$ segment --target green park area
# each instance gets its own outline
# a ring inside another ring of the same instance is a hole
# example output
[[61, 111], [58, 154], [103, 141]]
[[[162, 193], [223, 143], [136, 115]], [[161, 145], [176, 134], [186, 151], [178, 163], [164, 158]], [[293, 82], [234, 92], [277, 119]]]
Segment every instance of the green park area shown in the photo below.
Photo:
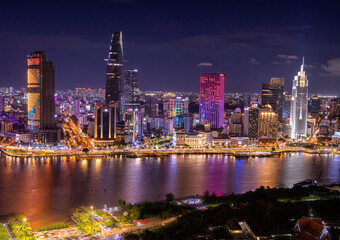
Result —
[[124, 227], [129, 226], [133, 226], [133, 221], [138, 220], [152, 218], [164, 219], [168, 219], [182, 214], [188, 210], [188, 208], [180, 205], [172, 204], [174, 199], [174, 195], [170, 193], [166, 195], [167, 199], [165, 202], [145, 202], [137, 204], [127, 204], [122, 200], [117, 201], [120, 209], [119, 214], [112, 215], [108, 212], [106, 212], [100, 209], [94, 209], [91, 207], [86, 207], [82, 206], [78, 208], [74, 212], [73, 217], [78, 224], [77, 225], [80, 231], [83, 233], [92, 235], [101, 231], [101, 230], [110, 228], [111, 229]]
[[36, 239], [33, 234], [32, 229], [29, 222], [27, 220], [25, 216], [21, 215], [18, 216], [12, 217], [11, 217], [8, 222], [8, 225], [12, 233], [15, 240], [25, 240], [23, 239], [30, 240], [34, 240]]
[[138, 204], [130, 204], [122, 206], [124, 210], [123, 215], [117, 217], [121, 222], [126, 224], [131, 223], [136, 220], [152, 218], [167, 219], [178, 216], [189, 210], [191, 210], [186, 207], [173, 204], [174, 196], [171, 193], [167, 194], [167, 198], [166, 202], [145, 202]]
[[81, 232], [88, 234], [94, 234], [100, 232], [100, 222], [96, 220], [95, 216], [97, 215], [95, 213], [91, 208], [82, 206], [75, 210], [73, 217], [77, 222], [78, 223], [77, 226]]
[[38, 232], [43, 231], [47, 231], [59, 229], [66, 228], [70, 227], [69, 226], [69, 224], [59, 224], [57, 225], [53, 225], [45, 227], [41, 227], [37, 229]]
[[[166, 225], [142, 231], [138, 233], [132, 233], [126, 234], [124, 239], [154, 239], [230, 239], [233, 237], [228, 233], [227, 226], [227, 221], [237, 222], [250, 220], [259, 224], [263, 234], [266, 236], [274, 236], [278, 238], [281, 236], [293, 236], [295, 231], [294, 226], [297, 220], [304, 216], [310, 216], [319, 217], [323, 220], [329, 223], [340, 221], [340, 203], [339, 194], [330, 193], [326, 188], [318, 186], [312, 186], [307, 188], [298, 187], [290, 189], [276, 188], [268, 188], [260, 187], [254, 191], [250, 191], [243, 194], [224, 196], [219, 197], [212, 193], [206, 192], [201, 199], [208, 207], [204, 210], [197, 209], [185, 212], [174, 221]], [[313, 201], [309, 201], [308, 197], [313, 196]], [[334, 227], [329, 231], [339, 231]]]
[[4, 224], [0, 222], [0, 239], [3, 240], [7, 240], [9, 239], [9, 235], [7, 229]]

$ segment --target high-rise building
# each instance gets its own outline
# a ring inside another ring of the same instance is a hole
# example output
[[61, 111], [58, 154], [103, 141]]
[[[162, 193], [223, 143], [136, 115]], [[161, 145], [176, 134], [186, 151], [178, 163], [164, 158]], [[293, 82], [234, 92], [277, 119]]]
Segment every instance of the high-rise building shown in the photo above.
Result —
[[148, 117], [153, 117], [158, 116], [158, 107], [156, 95], [152, 93], [147, 93], [149, 94], [145, 94], [145, 116]]
[[329, 106], [329, 111], [330, 117], [335, 117], [339, 115], [340, 115], [340, 98], [336, 98], [331, 100], [330, 99]]
[[259, 108], [258, 125], [258, 136], [260, 140], [271, 139], [271, 140], [275, 140], [278, 136], [278, 124], [279, 126], [278, 118], [278, 114], [271, 108], [269, 107]]
[[205, 74], [201, 74], [200, 77], [200, 121], [204, 123], [209, 123], [212, 128], [223, 128], [224, 110], [224, 93], [225, 75], [221, 73], [209, 73]]
[[172, 98], [167, 101], [163, 103], [163, 110], [166, 114], [167, 116], [171, 117], [183, 115], [188, 113], [188, 108], [189, 102], [188, 98], [176, 97], [177, 98]]
[[80, 100], [78, 99], [74, 99], [73, 104], [73, 115], [75, 115], [78, 119], [80, 112]]
[[284, 96], [284, 78], [271, 78], [271, 79], [270, 83], [263, 83], [262, 86], [262, 104], [263, 106], [270, 105], [273, 110], [278, 114], [278, 119], [281, 124], [283, 121], [283, 116]]
[[258, 126], [259, 112], [259, 108], [257, 107], [250, 107], [248, 110], [248, 115], [249, 119], [248, 124], [248, 137], [251, 139], [258, 139]]
[[122, 119], [123, 103], [123, 51], [122, 32], [114, 32], [112, 35], [111, 42], [108, 59], [107, 59], [106, 82], [105, 100], [106, 104], [117, 103], [118, 111], [118, 119], [120, 120]]
[[293, 81], [291, 101], [290, 119], [291, 131], [291, 138], [294, 139], [305, 137], [307, 137], [307, 125], [308, 103], [307, 99], [308, 95], [308, 82], [306, 74], [304, 70], [304, 59], [303, 59], [300, 71], [298, 73], [295, 77]]
[[55, 129], [55, 122], [54, 118], [55, 108], [54, 96], [55, 90], [55, 71], [53, 62], [46, 59], [46, 52], [35, 52], [28, 55], [28, 73], [27, 71], [28, 79], [28, 126], [30, 130], [49, 129]]
[[243, 132], [242, 119], [242, 113], [240, 108], [236, 108], [234, 112], [232, 112], [232, 114], [230, 118], [231, 122], [229, 126], [229, 134], [233, 136], [241, 136]]
[[248, 136], [249, 126], [249, 109], [250, 108], [246, 107], [245, 106], [244, 111], [242, 115], [242, 120], [243, 130], [243, 134], [244, 136]]
[[141, 130], [141, 128], [139, 120], [139, 108], [128, 108], [125, 114], [125, 131], [128, 135], [130, 142], [134, 143], [135, 141], [136, 143], [136, 139]]
[[312, 117], [317, 118], [318, 115], [321, 110], [321, 101], [319, 97], [315, 95], [314, 95], [310, 97], [308, 103], [308, 111], [311, 115]]
[[95, 128], [94, 137], [99, 140], [110, 140], [116, 138], [117, 132], [116, 128], [117, 116], [117, 105], [115, 104], [97, 104], [95, 108]]
[[124, 104], [128, 104], [135, 103], [139, 104], [140, 100], [140, 92], [138, 86], [138, 70], [136, 69], [128, 69], [124, 71]]
[[34, 140], [43, 143], [54, 143], [59, 140], [58, 133], [56, 129], [55, 121], [54, 117], [55, 113], [55, 71], [53, 62], [46, 59], [46, 52], [36, 51], [27, 56], [28, 69], [27, 73], [28, 83], [28, 102], [27, 106], [28, 118], [28, 129], [31, 133]]
[[[290, 114], [291, 97], [291, 94], [289, 94], [286, 92], [284, 92], [284, 98], [283, 113], [283, 119], [288, 118]], [[284, 126], [287, 127], [287, 125]]]

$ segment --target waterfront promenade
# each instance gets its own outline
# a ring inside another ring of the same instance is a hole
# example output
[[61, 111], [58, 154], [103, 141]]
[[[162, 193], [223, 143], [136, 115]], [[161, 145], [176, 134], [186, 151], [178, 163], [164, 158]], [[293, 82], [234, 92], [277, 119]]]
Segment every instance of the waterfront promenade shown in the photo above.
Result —
[[0, 147], [3, 154], [14, 157], [54, 157], [58, 156], [62, 157], [66, 157], [70, 156], [78, 158], [104, 158], [119, 155], [138, 158], [139, 157], [161, 157], [168, 156], [171, 154], [223, 154], [231, 156], [239, 155], [250, 156], [258, 156], [258, 157], [284, 153], [287, 152], [300, 152], [312, 154], [340, 154], [340, 152], [333, 149], [315, 150], [310, 150], [305, 148], [297, 147], [282, 148], [273, 150], [272, 147], [262, 147], [240, 148], [186, 148], [160, 149], [137, 149], [133, 148], [127, 149], [99, 150], [95, 150], [85, 153], [82, 151], [77, 151], [73, 150], [67, 151], [56, 150], [38, 149], [30, 150], [26, 148], [10, 147]]

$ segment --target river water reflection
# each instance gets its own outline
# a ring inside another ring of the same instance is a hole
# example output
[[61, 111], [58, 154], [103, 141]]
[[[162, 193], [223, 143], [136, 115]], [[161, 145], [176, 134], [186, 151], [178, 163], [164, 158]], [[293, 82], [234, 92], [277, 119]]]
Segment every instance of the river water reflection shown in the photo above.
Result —
[[327, 184], [340, 182], [340, 156], [313, 155], [298, 153], [291, 153], [280, 157], [260, 158], [252, 158], [245, 160], [235, 160], [235, 158], [222, 155], [175, 155], [165, 158], [139, 158], [135, 159], [119, 157], [104, 159], [94, 159], [84, 160], [72, 158], [16, 158], [2, 156], [0, 160], [0, 215], [2, 219], [12, 215], [25, 214], [35, 227], [42, 225], [64, 222], [69, 220], [71, 209], [83, 205], [93, 205], [100, 208], [105, 204], [112, 206], [120, 199], [133, 203], [147, 200], [154, 201], [165, 199], [165, 194], [171, 192], [178, 198], [202, 193], [206, 190], [222, 194], [241, 193], [263, 186], [277, 187], [275, 186], [290, 187], [295, 183], [308, 178], [317, 179], [322, 169], [323, 171], [320, 182]]

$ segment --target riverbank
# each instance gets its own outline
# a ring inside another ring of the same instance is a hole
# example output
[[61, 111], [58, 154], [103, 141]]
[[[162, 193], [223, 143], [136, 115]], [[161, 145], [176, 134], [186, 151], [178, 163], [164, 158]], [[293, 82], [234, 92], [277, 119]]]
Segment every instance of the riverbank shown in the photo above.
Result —
[[1, 156], [0, 163], [0, 182], [2, 182], [0, 194], [0, 210], [1, 216], [4, 220], [13, 214], [24, 214], [30, 221], [33, 227], [66, 223], [70, 220], [70, 210], [82, 205], [100, 207], [106, 204], [110, 206], [120, 199], [133, 203], [142, 202], [146, 200], [154, 202], [164, 199], [164, 195], [169, 192], [180, 198], [192, 195], [196, 193], [202, 194], [206, 189], [211, 192], [215, 191], [217, 195], [234, 193], [239, 194], [260, 186], [281, 187], [291, 187], [296, 183], [308, 179], [317, 180], [322, 169], [323, 173], [319, 179], [319, 183], [330, 184], [339, 182], [340, 165], [339, 156], [325, 155], [315, 155], [299, 153], [291, 153], [278, 156], [262, 158], [251, 158], [244, 160], [222, 154], [211, 154], [187, 155], [183, 154], [173, 155], [167, 158], [130, 158], [115, 156], [110, 158], [84, 159], [73, 157], [54, 157], [20, 158]]
[[[336, 185], [328, 186], [323, 186], [314, 185], [307, 187], [281, 188], [269, 188], [261, 187], [253, 191], [249, 191], [243, 194], [218, 196], [213, 193], [205, 192], [202, 196], [198, 196], [176, 200], [168, 197], [166, 201], [158, 202], [148, 202], [138, 203], [131, 205], [122, 204], [117, 210], [112, 210], [116, 208], [95, 209], [91, 207], [81, 207], [76, 209], [72, 217], [77, 219], [76, 224], [81, 231], [82, 235], [98, 233], [102, 237], [124, 234], [128, 239], [133, 239], [138, 236], [144, 238], [145, 230], [153, 231], [153, 234], [168, 235], [168, 227], [181, 231], [185, 231], [188, 237], [198, 234], [211, 234], [209, 229], [213, 226], [220, 226], [220, 214], [227, 214], [225, 219], [233, 219], [237, 218], [238, 222], [253, 218], [263, 221], [263, 212], [271, 211], [266, 217], [275, 220], [276, 227], [266, 226], [267, 232], [273, 234], [283, 234], [290, 233], [291, 226], [298, 219], [307, 214], [311, 210], [306, 208], [306, 206], [311, 207], [315, 213], [323, 217], [324, 220], [329, 220], [336, 214], [323, 210], [323, 206], [331, 206], [339, 202], [340, 193], [333, 190]], [[281, 216], [276, 212], [268, 209], [275, 209], [286, 210], [291, 208], [294, 201], [294, 212], [299, 214]], [[204, 222], [201, 230], [192, 228], [192, 223], [203, 222], [201, 221], [192, 221], [192, 217], [200, 219], [203, 214]], [[45, 231], [44, 234], [51, 235], [51, 233], [59, 233], [63, 230], [54, 230], [52, 231]], [[279, 217], [288, 222], [283, 225], [278, 221]], [[260, 212], [247, 210], [256, 208], [261, 210]], [[338, 207], [333, 211], [339, 212]], [[189, 226], [190, 231], [184, 230]], [[290, 219], [296, 219], [293, 223]], [[38, 232], [33, 234], [38, 236]]]
[[[222, 154], [230, 156], [241, 157], [270, 157], [274, 155], [279, 155], [285, 153], [299, 152], [303, 153], [314, 154], [325, 154], [325, 152], [320, 151], [320, 152], [302, 148], [296, 148], [282, 149], [273, 151], [270, 149], [253, 149], [249, 150], [239, 149], [204, 149], [206, 150], [198, 149], [182, 150], [178, 149], [168, 150], [120, 150], [91, 152], [87, 153], [68, 151], [41, 151], [32, 150], [30, 151], [18, 149], [11, 149], [1, 148], [1, 151], [4, 155], [12, 157], [64, 157], [89, 158], [87, 159], [96, 158], [106, 158], [114, 156], [125, 156], [129, 158], [156, 157], [167, 157], [173, 154]], [[340, 152], [334, 153], [327, 152], [326, 154], [340, 154]]]
[[333, 192], [327, 187], [314, 185], [306, 188], [297, 187], [291, 188], [269, 188], [261, 187], [253, 191], [249, 191], [243, 194], [223, 196], [218, 197], [214, 194], [205, 193], [201, 200], [207, 207], [202, 210], [199, 208], [181, 215], [177, 220], [171, 223], [160, 227], [142, 231], [138, 233], [128, 233], [124, 235], [124, 239], [130, 240], [141, 239], [233, 239], [238, 238], [248, 239], [252, 238], [275, 239], [290, 239], [298, 233], [294, 227], [300, 219], [304, 219], [308, 216], [321, 219], [324, 225], [319, 226], [334, 226], [333, 231], [329, 231], [330, 236], [336, 238], [340, 235], [340, 230], [335, 230], [339, 227], [340, 205], [339, 192]]

